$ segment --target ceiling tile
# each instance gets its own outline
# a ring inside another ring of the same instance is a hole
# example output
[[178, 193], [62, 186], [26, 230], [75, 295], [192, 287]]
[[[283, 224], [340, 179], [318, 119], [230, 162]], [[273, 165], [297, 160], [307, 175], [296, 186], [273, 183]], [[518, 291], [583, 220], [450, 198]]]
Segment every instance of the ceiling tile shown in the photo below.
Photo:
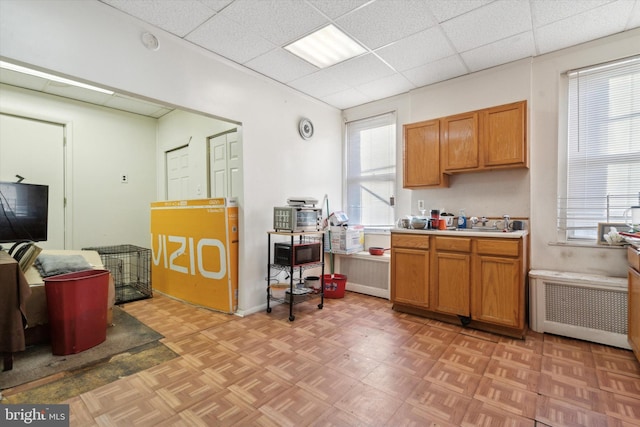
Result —
[[531, 15], [528, 1], [522, 0], [498, 0], [488, 5], [442, 23], [442, 28], [459, 53], [527, 31], [531, 30]]
[[302, 92], [318, 98], [322, 98], [335, 93], [349, 89], [349, 86], [340, 81], [336, 81], [333, 76], [327, 74], [322, 71], [317, 72], [292, 81], [288, 85]]
[[297, 0], [237, 0], [219, 13], [242, 25], [244, 31], [252, 31], [267, 40], [279, 46], [293, 41], [330, 22], [307, 3]]
[[395, 74], [393, 75], [357, 86], [356, 89], [372, 99], [381, 99], [407, 92], [417, 87], [400, 74]]
[[371, 49], [376, 49], [435, 25], [436, 23], [425, 1], [407, 0], [400, 2], [393, 0], [377, 0], [337, 20], [337, 24], [349, 34]]
[[535, 48], [532, 30], [527, 32], [505, 39], [465, 52], [461, 54], [463, 60], [469, 69], [473, 72], [485, 69], [518, 60], [523, 58], [535, 56]]
[[531, 0], [532, 21], [534, 28], [549, 24], [577, 14], [584, 12], [612, 1], [613, 0], [582, 0], [578, 2], [574, 0], [557, 0], [553, 1], [545, 0]]
[[283, 83], [288, 82], [318, 71], [318, 68], [301, 59], [285, 50], [280, 48], [276, 48], [264, 54], [245, 63], [244, 65], [258, 72]]
[[634, 6], [632, 1], [618, 1], [562, 20], [539, 28], [533, 31], [536, 41], [537, 53], [541, 54], [550, 52], [620, 32], [624, 30]]
[[342, 0], [338, 1], [334, 0], [308, 0], [309, 3], [318, 9], [327, 16], [332, 19], [339, 17], [369, 2], [371, 0]]
[[321, 71], [323, 73], [348, 86], [354, 86], [362, 84], [394, 74], [394, 70], [388, 66], [376, 56], [372, 54], [366, 54], [338, 64]]
[[453, 55], [453, 56], [422, 66], [402, 72], [403, 75], [410, 81], [418, 87], [424, 86], [457, 77], [468, 73], [468, 71], [458, 55]]
[[398, 41], [392, 44], [377, 50], [374, 52], [397, 70], [402, 71], [420, 66], [455, 54], [455, 52], [439, 26], [431, 28]]
[[351, 88], [322, 98], [320, 99], [328, 104], [336, 106], [337, 108], [344, 109], [370, 102], [374, 99], [369, 97], [355, 89]]
[[476, 9], [489, 3], [494, 0], [433, 0], [429, 2], [429, 7], [432, 11], [438, 22], [443, 22], [452, 18], [463, 14], [472, 10]]
[[242, 64], [277, 47], [252, 32], [246, 31], [236, 22], [219, 13], [188, 36], [187, 35], [186, 39], [231, 60]]
[[102, 2], [110, 5], [142, 20], [182, 37], [186, 35], [213, 15], [216, 11], [211, 9], [201, 2], [196, 0], [165, 0], [161, 1], [147, 0], [139, 0], [135, 1], [127, 0], [101, 0]]

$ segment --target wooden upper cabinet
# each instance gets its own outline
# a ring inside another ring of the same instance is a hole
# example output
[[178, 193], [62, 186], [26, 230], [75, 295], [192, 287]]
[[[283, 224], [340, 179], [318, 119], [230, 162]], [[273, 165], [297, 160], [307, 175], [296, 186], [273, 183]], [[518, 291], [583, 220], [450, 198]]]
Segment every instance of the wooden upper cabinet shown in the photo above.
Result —
[[528, 167], [527, 158], [526, 133], [526, 101], [523, 101], [482, 110], [482, 139], [485, 168], [501, 168]]
[[448, 177], [442, 173], [440, 165], [440, 124], [439, 120], [431, 120], [403, 126], [404, 137], [403, 154], [403, 187], [408, 188], [433, 187], [444, 187], [448, 186]]
[[480, 166], [479, 159], [479, 117], [478, 112], [470, 112], [441, 119], [441, 145], [443, 152], [443, 168], [444, 172], [452, 172], [476, 169]]

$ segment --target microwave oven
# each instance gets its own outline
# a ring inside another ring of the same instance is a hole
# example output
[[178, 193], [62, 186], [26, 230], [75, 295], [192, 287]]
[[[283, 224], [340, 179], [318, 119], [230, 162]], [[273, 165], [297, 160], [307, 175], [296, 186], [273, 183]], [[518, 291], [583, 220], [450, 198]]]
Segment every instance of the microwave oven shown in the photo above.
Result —
[[321, 231], [322, 208], [295, 206], [287, 206], [285, 207], [274, 207], [273, 222], [273, 226], [274, 230], [279, 231], [303, 232], [306, 231]]
[[312, 243], [301, 243], [297, 244], [285, 243], [274, 243], [274, 263], [277, 264], [287, 266], [295, 266], [312, 263], [320, 262], [322, 254], [322, 250], [321, 243], [317, 242]]

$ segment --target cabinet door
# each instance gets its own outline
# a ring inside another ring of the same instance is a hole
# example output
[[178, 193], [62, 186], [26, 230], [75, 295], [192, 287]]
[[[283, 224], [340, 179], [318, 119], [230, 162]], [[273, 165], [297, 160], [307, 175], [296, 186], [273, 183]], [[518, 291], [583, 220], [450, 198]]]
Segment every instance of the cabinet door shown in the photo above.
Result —
[[404, 126], [404, 136], [403, 165], [404, 169], [403, 178], [403, 186], [406, 188], [416, 187], [443, 186], [448, 186], [447, 178], [441, 174], [440, 165], [440, 134], [439, 119], [407, 125]]
[[392, 248], [391, 271], [391, 294], [392, 302], [408, 304], [425, 308], [429, 308], [429, 251], [423, 250], [400, 248]]
[[474, 277], [471, 297], [472, 311], [472, 319], [509, 327], [524, 328], [524, 321], [523, 286], [520, 279], [521, 263], [519, 259], [480, 255], [476, 255], [474, 265]]
[[628, 271], [628, 341], [637, 359], [640, 361], [640, 273], [632, 268], [630, 267]]
[[485, 168], [498, 167], [527, 167], [526, 130], [526, 101], [490, 108], [482, 111], [482, 139]]
[[433, 294], [433, 309], [440, 312], [456, 315], [469, 316], [470, 312], [469, 306], [470, 304], [469, 294], [470, 286], [470, 270], [471, 258], [469, 254], [442, 252], [435, 253], [435, 280], [432, 284]]
[[450, 172], [475, 169], [481, 166], [479, 162], [479, 135], [478, 122], [479, 120], [477, 112], [470, 112], [441, 119], [442, 131], [441, 129], [444, 167], [444, 172]]

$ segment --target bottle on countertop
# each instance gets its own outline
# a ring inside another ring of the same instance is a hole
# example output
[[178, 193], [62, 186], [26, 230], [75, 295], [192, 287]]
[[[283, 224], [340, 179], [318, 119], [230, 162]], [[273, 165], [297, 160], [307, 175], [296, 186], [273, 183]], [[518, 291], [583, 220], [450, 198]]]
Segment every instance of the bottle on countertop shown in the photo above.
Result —
[[464, 208], [459, 210], [458, 223], [458, 228], [461, 229], [466, 229], [467, 227], [467, 220]]

